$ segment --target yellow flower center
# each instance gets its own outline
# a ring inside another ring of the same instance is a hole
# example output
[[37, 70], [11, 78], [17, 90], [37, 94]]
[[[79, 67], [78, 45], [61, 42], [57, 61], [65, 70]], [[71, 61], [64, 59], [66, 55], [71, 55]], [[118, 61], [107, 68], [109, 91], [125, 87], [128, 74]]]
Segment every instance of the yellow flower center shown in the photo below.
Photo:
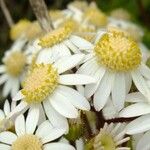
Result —
[[88, 9], [87, 10], [85, 13], [85, 17], [84, 15], [85, 19], [86, 19], [92, 24], [98, 27], [102, 27], [106, 25], [107, 23], [107, 16], [102, 12], [98, 9], [93, 7], [92, 7]]
[[13, 26], [11, 28], [10, 33], [10, 37], [12, 40], [16, 40], [18, 38], [23, 34], [25, 34], [25, 33], [29, 27], [31, 23], [29, 20], [23, 19], [21, 20]]
[[34, 135], [30, 134], [25, 134], [25, 135], [18, 137], [17, 140], [13, 143], [12, 144], [12, 150], [40, 150], [44, 149], [42, 147], [42, 143], [38, 137]]
[[30, 72], [25, 81], [23, 84], [23, 89], [21, 91], [24, 96], [25, 96], [25, 100], [28, 104], [35, 103], [39, 103], [43, 101], [46, 97], [54, 91], [58, 84], [58, 78], [59, 76], [56, 69], [50, 64], [38, 64], [34, 65], [30, 71]]
[[107, 67], [111, 70], [116, 71], [128, 71], [136, 68], [140, 65], [141, 61], [141, 52], [137, 44], [133, 39], [128, 36], [125, 35], [125, 33], [118, 31], [116, 29], [112, 31], [103, 35], [97, 43], [94, 49], [95, 54], [97, 58], [98, 63]]
[[40, 25], [39, 26], [38, 22], [34, 21], [36, 22], [32, 22], [29, 27], [29, 30], [26, 30], [26, 34], [25, 32], [27, 38], [30, 40], [31, 40], [41, 35], [42, 33], [42, 31]]
[[58, 29], [53, 30], [53, 31], [48, 33], [44, 36], [40, 38], [39, 45], [43, 47], [43, 48], [50, 47], [54, 46], [54, 45], [59, 43], [63, 41], [69, 37], [74, 30], [74, 22], [70, 21], [67, 21], [63, 26], [58, 28]]
[[100, 149], [107, 150], [116, 150], [116, 144], [111, 134], [110, 134], [105, 131], [101, 130], [101, 131], [95, 138], [94, 143], [93, 147], [94, 145], [94, 150], [102, 150]]
[[22, 72], [25, 66], [26, 62], [26, 56], [20, 51], [15, 51], [17, 52], [12, 52], [4, 62], [5, 66], [6, 64], [6, 69], [9, 75], [10, 74], [12, 76], [16, 77], [20, 75]]

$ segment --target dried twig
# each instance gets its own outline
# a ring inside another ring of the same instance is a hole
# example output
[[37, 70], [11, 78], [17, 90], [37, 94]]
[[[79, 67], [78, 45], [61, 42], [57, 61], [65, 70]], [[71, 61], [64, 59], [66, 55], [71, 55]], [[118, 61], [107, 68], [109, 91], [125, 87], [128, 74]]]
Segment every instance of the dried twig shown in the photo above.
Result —
[[47, 32], [52, 30], [53, 28], [52, 23], [50, 17], [48, 13], [48, 10], [46, 5], [44, 1], [45, 0], [29, 0], [30, 2], [30, 4], [33, 10], [40, 25], [43, 30]]
[[4, 1], [5, 0], [0, 0], [0, 6], [4, 14], [6, 19], [9, 26], [10, 27], [12, 27], [14, 24], [14, 22], [7, 7]]

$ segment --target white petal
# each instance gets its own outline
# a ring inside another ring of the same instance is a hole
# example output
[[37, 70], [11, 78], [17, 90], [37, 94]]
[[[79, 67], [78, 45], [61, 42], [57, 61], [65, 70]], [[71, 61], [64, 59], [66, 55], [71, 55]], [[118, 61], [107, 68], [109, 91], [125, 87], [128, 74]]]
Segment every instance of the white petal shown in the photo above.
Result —
[[131, 105], [125, 108], [121, 111], [119, 116], [122, 117], [126, 117], [126, 118], [130, 117], [134, 117], [150, 113], [150, 104], [144, 103], [137, 103], [132, 105]]
[[60, 84], [69, 85], [81, 85], [93, 83], [95, 82], [95, 79], [89, 76], [80, 74], [68, 74], [64, 75], [61, 75], [59, 78], [59, 82]]
[[82, 65], [77, 71], [77, 73], [82, 74], [90, 75], [91, 76], [95, 75], [95, 73], [99, 68], [99, 67], [95, 59], [96, 58], [93, 58], [91, 59]]
[[19, 80], [20, 79], [16, 79], [14, 80], [13, 81], [13, 88], [11, 90], [11, 97], [14, 97], [17, 93], [19, 90], [20, 85]]
[[65, 40], [63, 43], [74, 53], [80, 53], [79, 49], [70, 41], [69, 40]]
[[148, 130], [150, 130], [150, 114], [146, 115], [145, 115], [138, 118], [129, 123], [126, 127], [126, 133], [128, 134], [132, 134], [130, 135], [135, 134], [136, 134], [144, 132]]
[[17, 105], [9, 114], [7, 117], [10, 118], [14, 116], [20, 115], [19, 114], [27, 109], [28, 109], [28, 104], [24, 101], [23, 101]]
[[11, 90], [12, 87], [13, 89], [12, 83], [12, 79], [8, 79], [10, 80], [7, 80], [3, 88], [3, 91], [2, 92], [4, 97], [8, 96], [8, 95]]
[[127, 95], [126, 96], [125, 100], [126, 98], [126, 102], [132, 102], [130, 103], [139, 102], [147, 102], [147, 99], [143, 96], [145, 95], [143, 95], [139, 92], [135, 92], [131, 93]]
[[40, 125], [36, 131], [36, 135], [42, 139], [43, 138], [49, 134], [53, 127], [52, 126], [48, 120], [45, 121]]
[[16, 107], [17, 103], [14, 101], [12, 101], [11, 104], [11, 111]]
[[124, 73], [116, 73], [114, 82], [112, 90], [112, 100], [115, 107], [119, 112], [124, 106], [126, 91], [125, 82], [125, 78]]
[[76, 85], [76, 88], [78, 92], [82, 95], [84, 95], [85, 89], [84, 91], [85, 87], [82, 85]]
[[6, 70], [6, 69], [5, 65], [0, 65], [0, 73], [4, 73]]
[[42, 63], [47, 64], [55, 62], [54, 61], [52, 55], [52, 48], [50, 48], [46, 49], [48, 48], [44, 49], [41, 51], [40, 52], [36, 60], [36, 63], [40, 63], [38, 64]]
[[39, 125], [45, 121], [46, 120], [46, 116], [42, 105], [39, 105], [39, 116], [38, 125]]
[[93, 45], [88, 41], [78, 36], [72, 35], [70, 38], [70, 39], [73, 44], [81, 49], [83, 49], [83, 50], [87, 48], [90, 49], [94, 48], [93, 47]]
[[84, 57], [84, 54], [76, 54], [74, 55], [60, 59], [59, 58], [59, 62], [58, 60], [54, 65], [58, 70], [58, 73], [62, 73], [70, 69], [71, 69], [79, 64]]
[[146, 82], [138, 70], [133, 71], [131, 72], [133, 80], [135, 84], [135, 85], [140, 92], [145, 96], [148, 98], [150, 98], [150, 91], [146, 83]]
[[18, 116], [15, 121], [15, 130], [18, 136], [24, 135], [25, 133], [25, 119], [23, 115], [22, 114]]
[[42, 141], [42, 143], [46, 143], [54, 140], [60, 137], [64, 134], [65, 130], [64, 128], [51, 128], [53, 129], [49, 130], [49, 134], [48, 134], [41, 139]]
[[21, 92], [20, 90], [15, 96], [16, 97], [12, 97], [14, 98], [11, 100], [16, 101], [23, 99], [24, 97], [24, 96]]
[[36, 107], [34, 103], [34, 106], [31, 107], [28, 113], [26, 121], [26, 133], [29, 134], [33, 134], [36, 128], [39, 118], [39, 107], [37, 104]]
[[64, 95], [72, 104], [73, 105], [77, 108], [83, 110], [90, 110], [90, 105], [88, 101], [85, 97], [80, 94], [75, 90], [69, 87], [64, 86], [60, 86], [58, 87], [59, 93], [60, 93]]
[[18, 38], [13, 44], [11, 48], [11, 50], [16, 51], [17, 50], [21, 50], [27, 41], [27, 39], [20, 37], [22, 38]]
[[8, 79], [8, 75], [6, 74], [4, 74], [0, 76], [0, 85], [7, 81]]
[[85, 86], [85, 97], [89, 98], [94, 94], [98, 87], [100, 82], [101, 82], [101, 78], [102, 79], [104, 75], [106, 70], [103, 68], [99, 68], [95, 73], [95, 75], [93, 76], [97, 81], [97, 83], [95, 84], [90, 84]]
[[59, 92], [55, 90], [55, 91], [51, 97], [49, 98], [50, 102], [54, 109], [62, 115], [68, 118], [77, 118], [78, 114], [78, 112], [76, 108], [68, 101], [68, 98], [67, 98], [63, 95], [61, 93], [57, 93]]
[[57, 128], [61, 127], [66, 129], [66, 132], [68, 132], [68, 128], [69, 130], [67, 119], [63, 116], [61, 115], [53, 108], [48, 100], [46, 100], [43, 102], [44, 106], [45, 112], [49, 120], [54, 127], [59, 127]]
[[4, 112], [0, 109], [0, 120], [4, 119], [5, 117], [5, 116]]
[[82, 139], [81, 138], [77, 140], [76, 141], [76, 149], [79, 150], [84, 150], [84, 143]]
[[7, 99], [4, 104], [4, 110], [6, 117], [10, 112], [10, 105]]
[[11, 150], [11, 147], [9, 145], [3, 144], [0, 143], [0, 150]]
[[148, 67], [143, 63], [142, 63], [140, 67], [140, 71], [141, 73], [145, 78], [150, 79], [150, 68]]
[[136, 147], [136, 150], [149, 150], [150, 149], [150, 145], [149, 141], [150, 137], [150, 131], [149, 131], [145, 133], [141, 138], [138, 143]]
[[68, 144], [58, 142], [56, 143], [52, 143], [44, 145], [44, 149], [42, 150], [60, 150], [60, 148], [63, 150], [74, 150], [76, 149], [72, 146]]
[[[61, 58], [61, 57], [70, 56], [71, 54], [69, 49], [67, 48], [69, 47], [65, 47], [67, 46], [61, 43], [59, 44], [55, 46], [53, 46], [53, 51], [52, 56], [54, 60], [55, 61]], [[57, 46], [57, 48], [55, 47]]]
[[131, 88], [132, 83], [132, 79], [131, 74], [127, 73], [125, 73], [125, 79], [126, 93], [128, 94]]
[[0, 142], [8, 144], [12, 144], [17, 138], [17, 137], [14, 133], [7, 131], [3, 132], [1, 132], [0, 135]]
[[114, 80], [114, 73], [107, 72], [102, 79], [96, 92], [94, 96], [94, 106], [97, 111], [99, 111], [103, 108], [106, 103], [111, 92], [112, 87]]

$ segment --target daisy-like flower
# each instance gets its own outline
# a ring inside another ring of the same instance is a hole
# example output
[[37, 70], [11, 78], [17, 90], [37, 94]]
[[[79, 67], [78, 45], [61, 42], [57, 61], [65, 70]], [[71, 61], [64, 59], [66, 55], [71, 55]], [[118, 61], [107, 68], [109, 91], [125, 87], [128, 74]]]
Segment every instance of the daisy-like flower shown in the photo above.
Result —
[[26, 121], [23, 115], [20, 115], [16, 118], [15, 123], [15, 133], [7, 131], [0, 133], [0, 150], [44, 150], [56, 150], [60, 149], [60, 147], [64, 150], [75, 150], [71, 145], [63, 143], [57, 142], [51, 142], [56, 139], [63, 135], [64, 131], [64, 129], [60, 128], [56, 128], [49, 123], [51, 122], [47, 121], [43, 122], [36, 130], [38, 119], [36, 112], [37, 111], [31, 110], [30, 110], [27, 116]]
[[130, 150], [130, 148], [128, 147], [122, 147], [121, 145], [126, 142], [130, 139], [129, 137], [125, 137], [124, 125], [120, 123], [116, 124], [116, 125], [112, 123], [110, 124], [105, 123], [103, 128], [101, 128], [98, 134], [85, 145], [85, 150]]
[[69, 118], [75, 118], [79, 115], [77, 109], [85, 110], [89, 110], [90, 108], [89, 102], [87, 101], [85, 97], [80, 94], [75, 90], [70, 87], [64, 85], [76, 85], [89, 84], [95, 82], [95, 80], [91, 77], [85, 75], [75, 74], [66, 74], [62, 75], [62, 73], [74, 67], [81, 62], [85, 55], [81, 54], [76, 54], [71, 56], [60, 59], [54, 63], [50, 64], [36, 64], [32, 66], [26, 79], [24, 83], [23, 84], [23, 89], [12, 99], [15, 101], [22, 99], [22, 101], [16, 108], [14, 112], [12, 112], [12, 115], [17, 112], [21, 110], [20, 109], [28, 107], [35, 110], [37, 114], [38, 117], [39, 115], [39, 108], [42, 104], [44, 107], [45, 112], [49, 119], [51, 123], [56, 125], [59, 126], [64, 126], [68, 128], [66, 117]]
[[3, 91], [3, 96], [5, 96], [6, 97], [10, 92], [12, 97], [18, 92], [20, 87], [20, 83], [22, 79], [24, 74], [25, 74], [25, 67], [28, 63], [28, 59], [26, 54], [22, 51], [24, 45], [26, 41], [23, 39], [18, 39], [13, 45], [11, 49], [5, 52], [5, 55], [2, 61], [4, 62], [2, 63], [4, 64], [0, 65], [0, 75], [1, 73], [0, 80], [0, 85], [3, 84], [4, 84]]
[[[42, 63], [41, 59], [47, 61], [48, 58], [53, 58], [56, 60], [64, 56], [70, 56], [72, 52], [73, 53], [81, 53], [80, 50], [84, 50], [87, 49], [87, 46], [91, 46], [91, 43], [82, 38], [81, 38], [78, 36], [72, 35], [73, 31], [75, 30], [76, 26], [74, 21], [70, 19], [65, 21], [62, 26], [48, 33], [42, 37], [35, 41], [36, 43], [34, 47], [29, 50], [30, 52], [31, 53], [32, 53], [32, 49], [34, 53], [35, 51], [36, 48], [39, 52], [39, 56], [38, 54], [37, 59], [40, 62], [38, 63]], [[36, 47], [37, 44], [37, 49]], [[39, 48], [40, 47], [42, 48]]]
[[[144, 132], [148, 130], [150, 130], [150, 107], [149, 100], [142, 95], [141, 93], [137, 92], [133, 93], [131, 93], [127, 95], [126, 100], [126, 102], [131, 103], [135, 103], [128, 106], [121, 111], [119, 115], [121, 117], [127, 118], [132, 117], [137, 117], [139, 118], [137, 118], [129, 123], [126, 128], [126, 133], [129, 134], [135, 134]], [[139, 117], [137, 116], [141, 116]]]
[[77, 73], [83, 74], [87, 74], [94, 77], [97, 81], [97, 84], [92, 84], [85, 86], [85, 97], [90, 98], [94, 93], [94, 101], [93, 99], [95, 110], [100, 111], [104, 107], [110, 95], [112, 96], [112, 100], [115, 107], [117, 111], [121, 110], [124, 106], [125, 97], [131, 88], [132, 80], [137, 88], [141, 93], [147, 97], [150, 97], [150, 91], [145, 80], [150, 78], [150, 70], [142, 61], [141, 56], [141, 52], [137, 43], [133, 39], [116, 29], [111, 29], [107, 32], [102, 34], [100, 38], [97, 42], [93, 50], [87, 57], [88, 58], [82, 66], [78, 69]]
[[7, 99], [4, 104], [3, 110], [0, 109], [0, 132], [7, 130], [8, 130], [12, 129], [13, 125], [13, 122], [12, 121], [7, 119], [7, 117], [11, 111], [15, 108], [16, 104], [15, 102], [12, 102], [11, 105]]

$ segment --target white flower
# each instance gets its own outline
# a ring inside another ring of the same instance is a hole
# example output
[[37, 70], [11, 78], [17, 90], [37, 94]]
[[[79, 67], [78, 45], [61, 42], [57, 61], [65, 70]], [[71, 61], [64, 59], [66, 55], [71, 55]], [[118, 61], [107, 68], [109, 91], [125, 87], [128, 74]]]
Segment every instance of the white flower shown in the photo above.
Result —
[[119, 115], [121, 117], [129, 118], [130, 117], [135, 117], [140, 116], [140, 117], [132, 121], [127, 125], [126, 129], [126, 133], [129, 134], [135, 134], [144, 132], [148, 130], [150, 130], [150, 104], [148, 99], [144, 97], [141, 93], [137, 92], [135, 93], [131, 93], [127, 95], [126, 100], [128, 102], [133, 103], [135, 104], [132, 104], [122, 110]]
[[56, 128], [51, 125], [49, 121], [47, 121], [43, 122], [36, 130], [38, 119], [36, 116], [37, 116], [36, 111], [31, 110], [28, 114], [25, 122], [25, 119], [23, 115], [20, 115], [16, 118], [15, 123], [15, 128], [16, 134], [12, 132], [6, 131], [0, 133], [0, 150], [27, 150], [25, 149], [32, 150], [56, 150], [60, 149], [60, 147], [64, 150], [75, 150], [71, 145], [63, 143], [55, 142], [51, 142], [54, 140], [58, 138], [63, 135], [64, 131], [64, 129], [60, 128]]
[[16, 102], [11, 102], [11, 105], [7, 99], [4, 104], [3, 110], [0, 109], [0, 132], [10, 129], [13, 127], [13, 122], [11, 120], [7, 119], [7, 117], [12, 110], [16, 107]]
[[81, 54], [76, 54], [71, 56], [60, 59], [52, 64], [38, 64], [34, 65], [30, 71], [28, 76], [23, 85], [23, 89], [12, 99], [15, 101], [22, 99], [22, 101], [10, 115], [10, 116], [14, 114], [14, 113], [18, 113], [22, 109], [30, 107], [32, 109], [36, 111], [37, 115], [38, 118], [39, 114], [39, 107], [44, 106], [44, 108], [45, 112], [51, 123], [55, 125], [56, 126], [64, 126], [68, 131], [68, 127], [66, 117], [69, 118], [76, 118], [78, 115], [78, 111], [77, 109], [85, 110], [89, 110], [90, 109], [90, 105], [87, 99], [75, 90], [70, 87], [66, 86], [67, 85], [80, 85], [94, 83], [95, 81], [93, 78], [85, 75], [75, 74], [66, 74], [62, 75], [62, 73], [74, 67], [81, 62], [85, 55]]
[[103, 128], [100, 129], [100, 131], [91, 141], [87, 142], [88, 143], [84, 146], [86, 147], [93, 150], [130, 150], [130, 148], [128, 147], [122, 147], [121, 145], [126, 142], [130, 139], [129, 137], [125, 137], [125, 135], [124, 124], [119, 123], [115, 125], [115, 124], [112, 123], [110, 124], [105, 123]]
[[25, 72], [25, 66], [26, 66], [28, 61], [27, 58], [26, 54], [22, 51], [24, 44], [25, 46], [26, 40], [24, 39], [19, 38], [14, 44], [13, 44], [10, 50], [6, 51], [5, 55], [3, 59], [3, 65], [0, 65], [0, 75], [1, 73], [0, 80], [0, 84], [4, 84], [3, 91], [3, 96], [5, 96], [6, 97], [10, 92], [12, 97], [18, 92], [20, 87], [20, 83], [22, 79]]
[[149, 141], [150, 137], [150, 130], [148, 131], [142, 136], [141, 137], [138, 142], [136, 146], [136, 150], [149, 150], [150, 149], [150, 145]]
[[77, 73], [86, 74], [92, 76], [97, 80], [97, 84], [90, 84], [85, 86], [85, 96], [88, 98], [94, 94], [94, 98], [93, 102], [96, 110], [99, 111], [104, 107], [110, 95], [112, 96], [112, 100], [115, 107], [119, 112], [124, 106], [125, 97], [131, 88], [132, 80], [139, 91], [147, 97], [150, 97], [150, 90], [145, 80], [150, 78], [150, 70], [143, 62], [142, 64], [141, 52], [136, 42], [135, 43], [132, 39], [116, 29], [110, 29], [110, 31], [106, 33], [101, 35], [101, 38], [97, 42], [93, 50], [89, 55], [88, 53], [85, 63], [78, 69]]
[[27, 51], [27, 53], [34, 54], [32, 53], [38, 52], [37, 59], [38, 63], [47, 63], [50, 58], [54, 60], [55, 61], [62, 57], [67, 56], [71, 56], [71, 53], [81, 53], [81, 51], [85, 51], [85, 48], [88, 52], [89, 51], [91, 50], [86, 48], [93, 45], [92, 44], [84, 39], [78, 36], [72, 35], [74, 31], [75, 26], [75, 22], [71, 20], [66, 20], [62, 26], [46, 34], [42, 37], [38, 39], [33, 42], [32, 46], [28, 46]]

